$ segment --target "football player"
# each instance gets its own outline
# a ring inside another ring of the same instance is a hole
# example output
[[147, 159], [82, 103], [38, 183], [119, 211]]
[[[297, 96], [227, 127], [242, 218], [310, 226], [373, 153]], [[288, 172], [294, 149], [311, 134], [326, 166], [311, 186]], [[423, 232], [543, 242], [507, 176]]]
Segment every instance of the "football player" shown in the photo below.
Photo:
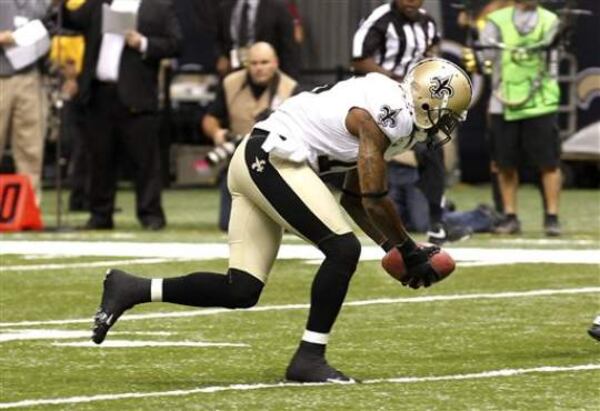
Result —
[[92, 340], [99, 344], [124, 311], [140, 303], [160, 301], [199, 307], [249, 308], [256, 304], [273, 265], [285, 229], [315, 245], [326, 256], [313, 280], [308, 321], [299, 346], [286, 371], [286, 379], [303, 382], [350, 382], [354, 381], [327, 363], [325, 353], [329, 335], [346, 295], [349, 283], [359, 260], [361, 246], [332, 194], [321, 180], [320, 175], [333, 172], [346, 172], [341, 204], [366, 234], [387, 251], [398, 246], [408, 273], [403, 284], [415, 288], [432, 285], [438, 278], [429, 261], [432, 248], [419, 248], [405, 230], [392, 203], [386, 196], [386, 161], [420, 141], [435, 149], [449, 140], [452, 132], [465, 117], [473, 93], [469, 77], [453, 63], [434, 57], [416, 63], [402, 84], [377, 73], [304, 92], [287, 100], [267, 119], [258, 123], [237, 149], [231, 161], [228, 184], [233, 199], [229, 235], [230, 259], [227, 274], [199, 272], [176, 278], [147, 279], [113, 269], [106, 275], [100, 308], [96, 314]]

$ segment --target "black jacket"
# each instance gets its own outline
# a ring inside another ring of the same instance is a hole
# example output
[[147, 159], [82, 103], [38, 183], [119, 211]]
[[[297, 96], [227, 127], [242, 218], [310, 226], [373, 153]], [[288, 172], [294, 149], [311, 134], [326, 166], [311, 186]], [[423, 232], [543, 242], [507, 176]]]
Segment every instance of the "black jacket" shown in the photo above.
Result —
[[[283, 0], [260, 0], [256, 14], [255, 25], [255, 42], [263, 41], [270, 43], [275, 49], [277, 53], [282, 71], [294, 78], [297, 79], [300, 71], [299, 62], [299, 50], [297, 45], [294, 40], [294, 25], [292, 16]], [[223, 20], [220, 26], [219, 40], [221, 44], [220, 49], [221, 54], [229, 57], [229, 52], [233, 46], [230, 32], [231, 16], [236, 3], [236, 0], [227, 0], [222, 3], [221, 17]]]
[[[175, 56], [178, 52], [181, 39], [181, 30], [173, 9], [171, 0], [142, 0], [138, 13], [138, 31], [148, 39], [148, 45], [145, 55], [138, 51], [125, 46], [121, 57], [117, 87], [122, 102], [133, 111], [155, 111], [158, 107], [158, 79], [159, 63], [161, 59]], [[94, 82], [102, 38], [101, 28], [102, 24], [102, 6], [104, 2], [110, 4], [112, 0], [87, 0], [79, 9], [72, 11], [64, 9], [64, 18], [65, 26], [82, 32], [85, 38], [86, 47], [82, 72], [79, 79], [79, 100], [86, 105], [94, 92]]]

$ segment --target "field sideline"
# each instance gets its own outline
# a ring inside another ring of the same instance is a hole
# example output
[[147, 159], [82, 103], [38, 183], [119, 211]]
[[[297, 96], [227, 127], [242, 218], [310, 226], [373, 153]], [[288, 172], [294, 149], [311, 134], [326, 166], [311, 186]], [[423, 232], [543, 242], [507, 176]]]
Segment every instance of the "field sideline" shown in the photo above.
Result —
[[[308, 409], [355, 410], [597, 410], [600, 391], [600, 344], [588, 337], [585, 331], [600, 308], [600, 197], [597, 191], [566, 191], [563, 198], [565, 236], [553, 241], [540, 235], [537, 192], [527, 188], [520, 193], [525, 219], [523, 238], [482, 235], [447, 248], [459, 262], [457, 271], [446, 281], [425, 290], [414, 291], [402, 287], [382, 272], [378, 261], [382, 253], [365, 239], [361, 261], [327, 351], [331, 363], [363, 382], [349, 385], [300, 385], [281, 380], [306, 320], [310, 285], [320, 255], [286, 235], [279, 260], [258, 305], [251, 310], [199, 309], [163, 304], [138, 306], [120, 320], [101, 347], [89, 342], [91, 318], [98, 303], [104, 271], [113, 265], [149, 277], [177, 275], [203, 269], [222, 273], [226, 268], [226, 238], [214, 228], [216, 194], [214, 190], [167, 191], [165, 201], [170, 227], [162, 233], [147, 233], [136, 227], [130, 192], [119, 192], [120, 212], [115, 232], [20, 233], [0, 236], [0, 409], [89, 410], [113, 409], [134, 410], [174, 409], [181, 410], [287, 410]], [[480, 201], [486, 189], [458, 186], [450, 194], [467, 208]], [[66, 216], [69, 225], [84, 221], [85, 213]], [[54, 217], [51, 203], [43, 211], [48, 225]], [[198, 200], [207, 207], [188, 208]]]

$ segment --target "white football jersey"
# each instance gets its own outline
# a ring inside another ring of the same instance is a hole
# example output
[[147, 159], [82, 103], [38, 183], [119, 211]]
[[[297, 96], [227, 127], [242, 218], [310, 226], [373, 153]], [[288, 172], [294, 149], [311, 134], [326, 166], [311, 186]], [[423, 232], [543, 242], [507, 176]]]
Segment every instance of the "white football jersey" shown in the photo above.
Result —
[[288, 99], [265, 120], [258, 123], [254, 127], [271, 132], [262, 147], [266, 151], [280, 157], [299, 162], [308, 161], [312, 168], [319, 173], [338, 171], [355, 167], [358, 155], [359, 139], [347, 130], [345, 122], [348, 112], [353, 108], [361, 108], [369, 112], [382, 131], [390, 140], [392, 153], [386, 153], [386, 159], [410, 148], [422, 138], [413, 133], [414, 122], [412, 104], [408, 94], [399, 83], [379, 73], [371, 73], [363, 77], [352, 78], [338, 83], [332, 87], [324, 86], [309, 92], [304, 92]]

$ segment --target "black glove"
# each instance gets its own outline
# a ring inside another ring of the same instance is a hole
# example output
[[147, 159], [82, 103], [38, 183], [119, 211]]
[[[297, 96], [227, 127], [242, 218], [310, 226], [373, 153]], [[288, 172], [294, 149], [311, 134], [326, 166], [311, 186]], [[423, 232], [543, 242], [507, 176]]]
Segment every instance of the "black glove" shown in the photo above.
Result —
[[422, 286], [428, 287], [441, 279], [430, 264], [430, 257], [440, 251], [440, 248], [436, 246], [418, 247], [411, 239], [397, 247], [402, 255], [407, 274], [402, 279], [402, 284], [416, 290]]

